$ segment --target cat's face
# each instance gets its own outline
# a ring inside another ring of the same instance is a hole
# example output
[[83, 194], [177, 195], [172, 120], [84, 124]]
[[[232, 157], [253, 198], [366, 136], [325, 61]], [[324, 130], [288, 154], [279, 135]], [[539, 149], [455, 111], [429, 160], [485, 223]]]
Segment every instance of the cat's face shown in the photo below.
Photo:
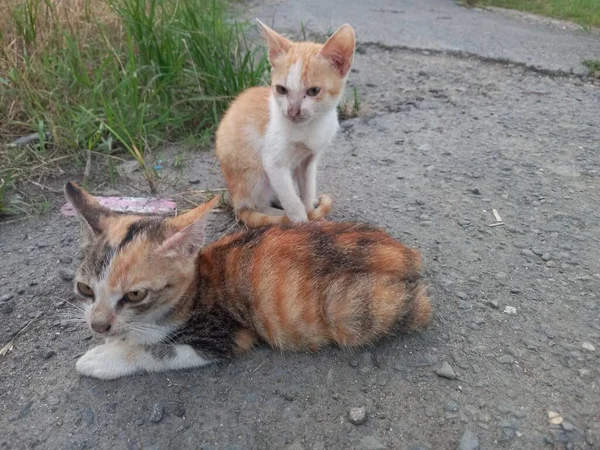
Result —
[[334, 33], [324, 45], [309, 42], [295, 43], [283, 37], [265, 25], [261, 23], [269, 49], [269, 58], [272, 68], [271, 72], [273, 95], [279, 109], [285, 118], [295, 123], [303, 123], [327, 113], [336, 108], [342, 96], [344, 86], [353, 60], [355, 45], [354, 30], [348, 25], [344, 25]]
[[88, 325], [93, 332], [99, 336], [124, 338], [142, 344], [150, 344], [161, 341], [169, 332], [183, 320], [182, 303], [195, 276], [195, 257], [204, 241], [204, 224], [201, 218], [215, 204], [214, 200], [174, 219], [120, 215], [111, 212], [98, 204], [96, 200], [76, 185], [69, 183], [65, 190], [68, 198], [86, 224], [87, 234], [83, 260], [76, 273], [75, 288]]

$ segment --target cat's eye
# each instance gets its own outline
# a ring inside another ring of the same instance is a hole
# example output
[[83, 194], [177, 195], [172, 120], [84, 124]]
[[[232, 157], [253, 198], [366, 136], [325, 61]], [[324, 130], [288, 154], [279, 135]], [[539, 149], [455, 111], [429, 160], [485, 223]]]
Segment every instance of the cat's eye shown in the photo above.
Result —
[[92, 288], [86, 284], [81, 282], [78, 282], [76, 286], [79, 293], [81, 295], [85, 297], [94, 297], [94, 292]]
[[321, 89], [320, 87], [310, 87], [306, 92], [307, 95], [311, 97], [317, 96], [320, 93]]
[[287, 95], [288, 91], [284, 86], [280, 85], [276, 85], [276, 90], [278, 94], [283, 95]]
[[131, 291], [126, 294], [125, 293], [124, 299], [130, 302], [134, 303], [141, 302], [147, 295], [147, 290], [134, 290], [136, 291]]

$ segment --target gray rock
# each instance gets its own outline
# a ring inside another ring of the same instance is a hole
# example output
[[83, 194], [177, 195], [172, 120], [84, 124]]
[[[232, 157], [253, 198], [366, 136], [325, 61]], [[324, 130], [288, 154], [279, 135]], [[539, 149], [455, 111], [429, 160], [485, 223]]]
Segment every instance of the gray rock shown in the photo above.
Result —
[[375, 361], [373, 356], [372, 353], [368, 352], [364, 352], [359, 356], [358, 360], [359, 364], [359, 370], [363, 373], [369, 372], [375, 369]]
[[73, 280], [74, 276], [75, 275], [73, 270], [68, 268], [60, 268], [58, 271], [59, 275], [62, 279], [66, 281], [70, 281]]
[[463, 299], [461, 300], [466, 300], [467, 298], [467, 294], [463, 292], [457, 292], [456, 294], [458, 298]]
[[469, 429], [466, 429], [460, 441], [459, 445], [458, 450], [478, 450], [480, 449], [478, 436], [474, 432]]
[[430, 450], [430, 447], [424, 444], [418, 443], [410, 446], [407, 450]]
[[519, 288], [515, 287], [510, 289], [510, 293], [516, 295], [516, 294], [520, 294], [521, 292], [521, 290]]
[[46, 348], [41, 351], [40, 355], [42, 358], [47, 360], [56, 354], [57, 353], [53, 350]]
[[436, 361], [432, 356], [425, 354], [417, 356], [416, 361], [416, 365], [422, 367], [435, 365]]
[[467, 219], [459, 219], [458, 222], [459, 225], [465, 227], [471, 225], [471, 221]]
[[464, 300], [459, 300], [458, 303], [458, 308], [461, 310], [466, 310], [471, 309], [471, 307], [470, 303]]
[[94, 417], [95, 417], [94, 413], [92, 409], [88, 407], [86, 407], [81, 411], [81, 415], [82, 421], [85, 425], [89, 427], [90, 426], [94, 423]]
[[19, 287], [17, 290], [17, 294], [21, 295], [25, 293], [26, 291], [26, 289], [22, 287]]
[[185, 407], [180, 403], [175, 403], [173, 407], [171, 408], [171, 412], [174, 416], [178, 417], [182, 417], [185, 415], [186, 411]]
[[504, 420], [499, 424], [500, 432], [501, 430], [500, 439], [502, 441], [509, 441], [515, 438], [517, 429], [518, 429], [517, 425], [515, 422], [508, 420]]
[[63, 264], [71, 264], [73, 260], [70, 256], [63, 256], [59, 258], [59, 262]]
[[541, 257], [542, 260], [545, 261], [549, 261], [551, 258], [551, 254], [549, 253], [544, 253]]
[[533, 248], [532, 250], [534, 254], [541, 257], [545, 252], [542, 250], [537, 248]]
[[13, 306], [9, 304], [6, 304], [1, 307], [2, 314], [8, 314], [12, 313], [14, 309]]
[[163, 416], [163, 406], [158, 403], [155, 403], [152, 407], [150, 415], [148, 420], [153, 423], [158, 423], [162, 420]]
[[551, 260], [546, 263], [546, 267], [553, 268], [557, 266], [557, 263], [554, 261]]
[[497, 358], [497, 361], [502, 364], [514, 364], [515, 362], [515, 360], [513, 356], [509, 355], [504, 355]]
[[489, 300], [486, 304], [495, 309], [499, 309], [499, 304], [497, 300]]
[[455, 402], [451, 401], [444, 406], [444, 410], [448, 412], [458, 412], [459, 408], [459, 405]]
[[360, 425], [364, 423], [366, 421], [367, 417], [366, 411], [365, 407], [352, 407], [354, 408], [350, 408], [350, 410], [348, 414], [348, 418], [351, 423], [355, 425]]
[[537, 350], [539, 346], [535, 341], [528, 339], [523, 339], [522, 341], [529, 350]]
[[498, 279], [502, 279], [506, 278], [507, 274], [508, 273], [503, 272], [499, 272], [496, 274], [496, 278]]
[[13, 298], [13, 294], [9, 293], [7, 294], [5, 294], [0, 297], [0, 302], [5, 302]]
[[452, 367], [446, 362], [444, 362], [440, 368], [436, 371], [436, 374], [440, 377], [441, 377], [452, 380], [456, 379], [457, 377]]
[[565, 431], [570, 432], [568, 431], [573, 431], [575, 428], [573, 424], [567, 421], [562, 420], [564, 421], [561, 424], [562, 427]]
[[366, 436], [360, 440], [359, 447], [360, 450], [385, 450], [387, 447], [383, 444], [376, 438], [373, 436]]
[[533, 252], [531, 250], [527, 249], [524, 249], [520, 252], [524, 255], [530, 258], [533, 258], [535, 256]]
[[188, 182], [191, 184], [199, 184], [201, 180], [198, 178], [194, 178], [196, 177], [188, 179]]

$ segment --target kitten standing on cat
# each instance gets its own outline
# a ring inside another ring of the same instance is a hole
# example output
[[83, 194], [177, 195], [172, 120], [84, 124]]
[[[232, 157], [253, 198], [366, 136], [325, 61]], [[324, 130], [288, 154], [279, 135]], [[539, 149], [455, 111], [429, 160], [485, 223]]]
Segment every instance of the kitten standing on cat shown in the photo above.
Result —
[[232, 104], [220, 123], [216, 137], [216, 151], [236, 215], [250, 228], [272, 224], [323, 219], [332, 207], [331, 199], [325, 195], [317, 196], [317, 165], [325, 149], [331, 142], [339, 127], [337, 110], [354, 56], [355, 38], [353, 28], [345, 23], [323, 45], [310, 42], [295, 43], [283, 37], [259, 21], [267, 41], [272, 83], [271, 87], [254, 87], [241, 94]]

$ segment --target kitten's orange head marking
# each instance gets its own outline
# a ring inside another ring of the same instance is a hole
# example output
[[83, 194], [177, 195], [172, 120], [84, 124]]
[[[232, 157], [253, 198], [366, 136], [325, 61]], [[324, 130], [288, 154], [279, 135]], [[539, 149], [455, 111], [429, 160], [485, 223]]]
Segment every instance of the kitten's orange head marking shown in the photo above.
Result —
[[310, 120], [313, 116], [322, 114], [336, 107], [339, 102], [353, 60], [355, 47], [355, 36], [352, 27], [347, 24], [341, 26], [323, 45], [310, 42], [295, 43], [277, 33], [258, 20], [263, 30], [268, 49], [268, 55], [272, 68], [271, 72], [273, 95], [283, 115], [293, 122], [302, 122]]
[[[92, 289], [93, 295], [85, 297], [86, 318], [91, 328], [97, 333], [109, 336], [129, 335], [146, 343], [160, 337], [151, 328], [156, 321], [178, 316], [172, 313], [188, 289], [195, 273], [195, 256], [204, 243], [205, 216], [218, 201], [219, 196], [182, 215], [172, 218], [146, 217], [117, 214], [100, 205], [91, 195], [73, 183], [67, 183], [65, 193], [87, 228], [87, 238], [84, 248], [84, 258], [75, 278], [75, 284], [83, 283]], [[147, 292], [143, 297], [138, 292]]]

